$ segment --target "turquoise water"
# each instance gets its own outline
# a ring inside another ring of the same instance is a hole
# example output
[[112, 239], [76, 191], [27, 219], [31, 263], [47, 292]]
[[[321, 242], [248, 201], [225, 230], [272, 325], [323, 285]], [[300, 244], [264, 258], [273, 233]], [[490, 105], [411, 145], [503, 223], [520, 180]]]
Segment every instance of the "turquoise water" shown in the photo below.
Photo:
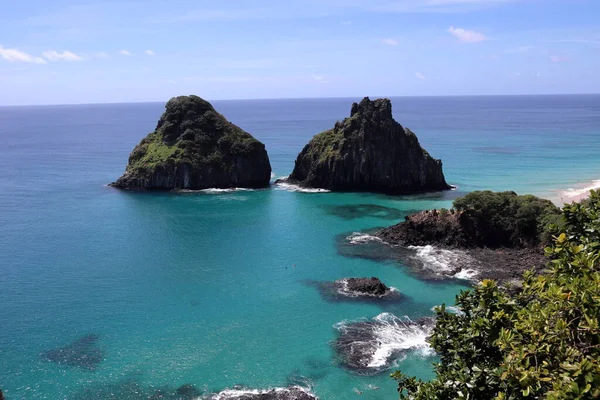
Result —
[[[561, 191], [599, 178], [600, 122], [600, 96], [393, 98], [394, 117], [417, 133], [421, 142], [435, 158], [443, 158], [447, 181], [458, 186], [458, 191], [424, 196], [392, 197], [369, 194], [305, 193], [273, 189], [227, 193], [154, 194], [121, 192], [104, 186], [121, 175], [131, 148], [154, 127], [164, 105], [141, 104], [0, 108], [0, 316], [0, 385], [8, 399], [34, 399], [103, 398], [111, 391], [121, 398], [144, 398], [157, 387], [193, 384], [208, 394], [238, 385], [254, 388], [280, 387], [299, 382], [309, 383], [321, 399], [347, 399], [358, 389], [366, 399], [395, 399], [395, 387], [387, 372], [366, 377], [340, 367], [331, 345], [338, 332], [332, 327], [340, 321], [374, 317], [386, 311], [415, 318], [430, 315], [432, 306], [451, 301], [464, 286], [459, 282], [423, 282], [397, 263], [346, 257], [337, 252], [336, 237], [397, 223], [404, 214], [427, 208], [448, 206], [455, 196], [476, 189], [508, 189], [558, 198]], [[290, 173], [296, 154], [312, 136], [348, 114], [352, 99], [214, 102], [216, 109], [266, 144], [276, 177]], [[308, 282], [374, 275], [403, 292], [406, 300], [396, 305], [326, 301]], [[96, 346], [105, 358], [94, 371], [45, 361], [39, 354], [68, 345], [89, 333], [100, 336]], [[411, 351], [397, 363], [407, 373], [430, 378], [433, 358]], [[351, 205], [378, 205], [392, 210], [373, 214]]]

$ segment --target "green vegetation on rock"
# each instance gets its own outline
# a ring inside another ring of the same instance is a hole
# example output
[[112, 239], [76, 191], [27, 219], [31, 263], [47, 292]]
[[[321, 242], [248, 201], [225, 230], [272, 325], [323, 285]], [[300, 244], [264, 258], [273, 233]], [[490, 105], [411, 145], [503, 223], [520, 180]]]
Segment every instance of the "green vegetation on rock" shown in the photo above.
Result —
[[470, 227], [477, 226], [480, 234], [485, 235], [482, 239], [486, 245], [494, 247], [503, 246], [512, 247], [526, 245], [534, 245], [547, 239], [543, 232], [548, 232], [552, 224], [560, 224], [561, 219], [560, 210], [551, 201], [531, 195], [519, 195], [511, 191], [502, 192], [482, 191], [476, 191], [454, 201], [453, 207], [461, 213], [462, 225]]
[[[531, 272], [525, 274], [522, 290], [515, 292], [508, 292], [498, 287], [494, 281], [486, 280], [471, 290], [462, 292], [455, 302], [462, 312], [456, 314], [448, 313], [443, 305], [437, 311], [437, 324], [429, 341], [441, 360], [435, 366], [436, 377], [428, 383], [396, 372], [391, 376], [397, 380], [401, 399], [427, 400], [436, 399], [470, 399], [474, 400], [503, 399], [600, 399], [600, 192], [592, 191], [590, 199], [580, 204], [565, 205], [562, 210], [561, 225], [547, 226], [555, 232], [551, 245], [546, 248], [549, 264], [549, 272], [538, 276]], [[488, 213], [484, 206], [493, 208], [506, 196], [500, 195], [496, 198], [480, 194], [458, 202], [458, 207]], [[526, 231], [533, 226], [530, 209], [538, 209], [539, 204], [524, 196], [519, 203], [526, 222]], [[536, 224], [544, 223], [536, 218]]]
[[443, 174], [441, 161], [433, 159], [420, 145], [415, 134], [402, 126], [393, 119], [390, 99], [379, 99], [372, 101], [365, 97], [361, 102], [352, 104], [350, 117], [336, 123], [333, 128], [315, 135], [297, 157], [294, 169], [288, 179], [303, 186], [322, 188], [340, 191], [367, 191], [400, 194], [444, 190], [449, 189]]
[[202, 189], [212, 187], [264, 187], [269, 185], [271, 169], [264, 145], [249, 134], [227, 120], [212, 107], [209, 103], [197, 96], [181, 96], [171, 99], [166, 106], [166, 110], [160, 119], [155, 130], [142, 140], [131, 153], [125, 174], [113, 186], [129, 189], [156, 189], [160, 190], [183, 189]]

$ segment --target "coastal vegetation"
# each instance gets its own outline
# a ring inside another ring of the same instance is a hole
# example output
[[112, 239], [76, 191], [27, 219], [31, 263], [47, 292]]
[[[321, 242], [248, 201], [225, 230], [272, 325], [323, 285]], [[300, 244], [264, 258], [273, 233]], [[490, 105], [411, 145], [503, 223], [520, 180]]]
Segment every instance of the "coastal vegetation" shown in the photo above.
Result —
[[[489, 220], [491, 225], [499, 227], [501, 232], [519, 233], [529, 240], [543, 237], [539, 234], [545, 232], [552, 238], [545, 250], [548, 262], [548, 270], [540, 275], [530, 271], [524, 274], [522, 288], [518, 291], [506, 291], [491, 280], [485, 280], [470, 290], [461, 292], [455, 302], [461, 313], [452, 313], [444, 306], [437, 308], [437, 321], [429, 341], [441, 360], [435, 366], [435, 378], [428, 382], [404, 375], [400, 370], [391, 376], [397, 380], [400, 399], [447, 399], [452, 398], [475, 399], [600, 399], [600, 192], [592, 191], [589, 200], [564, 206], [559, 215], [547, 204], [528, 197], [517, 198], [510, 194], [476, 193], [455, 202], [455, 208]], [[516, 244], [515, 235], [502, 236]], [[509, 212], [500, 212], [505, 206]]]

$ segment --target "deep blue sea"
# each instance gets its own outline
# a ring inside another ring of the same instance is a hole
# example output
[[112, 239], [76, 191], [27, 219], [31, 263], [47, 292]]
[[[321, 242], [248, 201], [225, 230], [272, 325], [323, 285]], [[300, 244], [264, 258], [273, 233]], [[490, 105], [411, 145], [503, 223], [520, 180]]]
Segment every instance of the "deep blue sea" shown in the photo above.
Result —
[[[447, 180], [458, 187], [456, 191], [418, 196], [392, 197], [372, 194], [304, 193], [278, 187], [255, 191], [147, 194], [122, 192], [105, 186], [123, 173], [130, 150], [154, 127], [163, 110], [163, 103], [18, 107], [0, 107], [0, 379], [0, 386], [7, 399], [148, 399], [159, 387], [168, 392], [184, 384], [193, 384], [206, 394], [238, 386], [260, 389], [299, 384], [309, 385], [321, 399], [349, 399], [360, 390], [364, 399], [395, 399], [395, 386], [388, 373], [396, 369], [428, 379], [435, 357], [418, 346], [400, 354], [391, 368], [366, 376], [342, 367], [332, 345], [341, 322], [375, 318], [386, 312], [415, 319], [432, 315], [431, 307], [450, 302], [466, 284], [458, 280], [436, 282], [420, 280], [400, 262], [352, 257], [346, 236], [399, 222], [409, 212], [437, 207], [448, 207], [455, 196], [478, 189], [507, 190], [541, 195], [559, 202], [600, 177], [600, 96], [565, 96], [392, 98], [394, 118], [415, 132], [423, 145], [434, 157], [442, 159]], [[349, 114], [353, 99], [308, 99], [294, 100], [214, 101], [216, 110], [266, 144], [276, 178], [290, 174], [297, 154], [311, 137]], [[324, 299], [311, 281], [329, 281], [352, 276], [376, 276], [402, 293], [404, 301], [392, 305]], [[49, 354], [79, 357], [80, 365], [69, 365], [48, 361]], [[392, 329], [382, 346], [407, 339]]]

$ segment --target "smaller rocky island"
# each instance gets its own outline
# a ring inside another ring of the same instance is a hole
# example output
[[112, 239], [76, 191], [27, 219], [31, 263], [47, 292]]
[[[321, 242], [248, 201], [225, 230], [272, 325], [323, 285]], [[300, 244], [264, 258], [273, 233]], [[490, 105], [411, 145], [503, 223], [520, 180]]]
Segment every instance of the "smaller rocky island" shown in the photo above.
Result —
[[421, 146], [415, 134], [401, 125], [393, 119], [390, 99], [379, 99], [372, 101], [366, 96], [361, 102], [352, 104], [350, 117], [336, 123], [334, 127], [313, 137], [297, 157], [292, 175], [280, 182], [294, 183], [307, 188], [318, 188], [336, 191], [365, 191], [392, 194], [406, 194], [438, 191], [450, 189], [443, 174], [441, 161], [433, 158]]
[[351, 297], [358, 297], [365, 296], [369, 297], [380, 298], [391, 295], [396, 291], [387, 286], [376, 277], [372, 277], [370, 278], [348, 278], [336, 281], [335, 282], [336, 286], [338, 286], [341, 293]]
[[[406, 217], [404, 222], [382, 230], [375, 235], [385, 243], [397, 246], [417, 248], [425, 246], [433, 246], [439, 249], [459, 251], [463, 258], [469, 258], [469, 268], [475, 269], [477, 280], [494, 279], [502, 283], [518, 281], [526, 270], [534, 269], [539, 272], [544, 269], [548, 261], [544, 254], [544, 247], [550, 240], [553, 227], [561, 224], [560, 209], [551, 202], [531, 195], [520, 196], [513, 192], [501, 192], [482, 191], [471, 193], [455, 201], [453, 210], [426, 210]], [[462, 265], [456, 265], [451, 274], [459, 273]]]
[[376, 277], [366, 278], [345, 278], [334, 281], [305, 281], [309, 286], [313, 286], [317, 288], [324, 299], [331, 302], [348, 301], [387, 302], [394, 302], [401, 301], [403, 296], [396, 288], [389, 287]]
[[263, 188], [269, 186], [271, 175], [271, 167], [265, 146], [251, 135], [227, 120], [213, 108], [211, 104], [197, 96], [177, 96], [169, 100], [155, 130], [143, 139], [132, 152], [124, 175], [110, 185], [116, 188], [138, 190], [198, 190], [210, 188]]

